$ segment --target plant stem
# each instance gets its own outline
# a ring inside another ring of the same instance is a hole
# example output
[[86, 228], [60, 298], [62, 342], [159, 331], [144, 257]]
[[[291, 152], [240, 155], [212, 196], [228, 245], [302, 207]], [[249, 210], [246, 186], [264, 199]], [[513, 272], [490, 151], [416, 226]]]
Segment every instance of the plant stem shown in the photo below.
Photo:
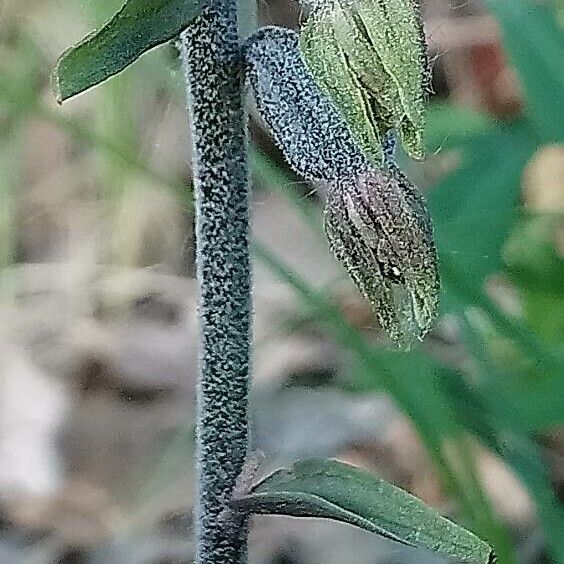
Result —
[[247, 455], [248, 431], [248, 394], [251, 321], [248, 188], [246, 121], [243, 105], [243, 71], [237, 25], [237, 0], [214, 0], [182, 35], [182, 54], [186, 75], [193, 142], [194, 182], [196, 198], [197, 273], [201, 291], [199, 313], [201, 328], [200, 372], [198, 386], [197, 450], [198, 496], [196, 512], [196, 564], [243, 564], [246, 560], [247, 520], [243, 515], [229, 512], [229, 501]]

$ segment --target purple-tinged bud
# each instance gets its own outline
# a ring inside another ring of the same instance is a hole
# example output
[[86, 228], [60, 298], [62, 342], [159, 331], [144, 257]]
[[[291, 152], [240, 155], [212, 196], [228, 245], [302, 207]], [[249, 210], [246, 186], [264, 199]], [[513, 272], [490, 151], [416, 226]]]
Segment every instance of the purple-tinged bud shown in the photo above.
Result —
[[403, 176], [392, 176], [376, 170], [336, 180], [329, 189], [325, 212], [325, 227], [332, 251], [345, 268], [364, 296], [369, 300], [379, 322], [398, 346], [407, 349], [414, 340], [422, 340], [431, 327], [437, 315], [439, 287], [437, 257], [433, 239], [431, 222], [424, 199], [415, 187]]

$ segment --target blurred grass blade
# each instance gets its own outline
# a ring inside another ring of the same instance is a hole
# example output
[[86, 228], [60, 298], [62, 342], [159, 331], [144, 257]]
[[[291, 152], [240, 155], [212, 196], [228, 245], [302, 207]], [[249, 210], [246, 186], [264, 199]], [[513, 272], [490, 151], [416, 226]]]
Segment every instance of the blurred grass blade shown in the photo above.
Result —
[[324, 231], [319, 207], [306, 197], [304, 197], [295, 189], [296, 177], [292, 177], [276, 165], [268, 155], [267, 155], [253, 143], [250, 143], [249, 154], [250, 165], [253, 176], [259, 184], [264, 184], [270, 190], [283, 196], [293, 207], [298, 215], [302, 220], [304, 224], [311, 228], [312, 234], [319, 238], [326, 245], [327, 241]]
[[434, 102], [428, 106], [426, 119], [425, 140], [426, 148], [429, 154], [456, 148], [473, 138], [488, 131], [494, 127], [494, 121], [484, 113], [468, 108], [455, 106], [448, 103]]
[[313, 459], [298, 462], [289, 470], [279, 470], [264, 479], [252, 488], [250, 492], [235, 499], [233, 503], [237, 508], [254, 513], [288, 515], [300, 517], [329, 518], [362, 528], [408, 546], [425, 548], [443, 556], [462, 562], [485, 564], [495, 561], [492, 548], [472, 533], [443, 517], [412, 495], [355, 467], [332, 460]]
[[564, 139], [564, 121], [562, 117], [562, 101], [564, 97], [564, 71], [563, 66], [564, 34], [557, 21], [554, 10], [546, 3], [535, 2], [531, 0], [486, 0], [486, 4], [501, 25], [505, 43], [510, 57], [516, 68], [525, 87], [529, 108], [529, 114], [539, 135], [547, 140], [555, 141]]
[[67, 50], [59, 59], [53, 74], [53, 89], [59, 103], [96, 85], [123, 70], [148, 50], [175, 37], [197, 16], [202, 5], [203, 0], [129, 0], [112, 19], [99, 30], [87, 36], [78, 44]]
[[[484, 432], [480, 433], [484, 443], [501, 456], [516, 472], [534, 500], [538, 519], [545, 535], [547, 544], [554, 562], [560, 564], [564, 562], [564, 538], [561, 533], [564, 528], [564, 509], [553, 487], [549, 468], [544, 459], [544, 455], [531, 437], [519, 430], [523, 425], [523, 410], [516, 406], [516, 398], [523, 403], [529, 402], [531, 409], [542, 413], [547, 403], [534, 396], [536, 386], [509, 398], [499, 386], [511, 379], [507, 372], [501, 372], [487, 356], [484, 339], [467, 320], [463, 327], [466, 339], [481, 376], [481, 397], [470, 398], [468, 394], [457, 393], [454, 389], [450, 395], [452, 401], [457, 403], [459, 412], [466, 412], [471, 419], [479, 420]], [[554, 387], [551, 395], [561, 404], [563, 395]], [[468, 414], [468, 410], [471, 405], [476, 415]], [[493, 420], [493, 411], [497, 412]]]

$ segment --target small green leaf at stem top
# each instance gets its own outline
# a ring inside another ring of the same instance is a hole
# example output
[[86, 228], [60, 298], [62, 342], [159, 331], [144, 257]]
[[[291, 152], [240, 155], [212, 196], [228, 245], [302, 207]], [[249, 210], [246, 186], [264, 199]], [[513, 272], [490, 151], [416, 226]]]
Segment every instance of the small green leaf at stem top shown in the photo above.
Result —
[[376, 167], [382, 163], [381, 140], [389, 129], [397, 130], [402, 146], [411, 157], [419, 159], [424, 158], [423, 135], [425, 110], [424, 105], [429, 79], [425, 40], [417, 0], [317, 0], [312, 7], [312, 11], [300, 33], [300, 48], [308, 67], [319, 85], [340, 111], [360, 146]]
[[100, 29], [85, 37], [81, 42], [64, 52], [57, 62], [52, 79], [53, 88], [57, 101], [60, 103], [96, 85], [123, 70], [131, 64], [146, 51], [175, 37], [198, 15], [203, 4], [204, 0], [128, 0], [114, 17]]
[[274, 514], [304, 517], [329, 518], [362, 528], [406, 545], [428, 549], [440, 555], [460, 562], [480, 564], [492, 564], [496, 557], [490, 546], [472, 533], [442, 516], [412, 495], [355, 467], [332, 460], [313, 459], [298, 462], [290, 469], [278, 470], [232, 501], [233, 506], [242, 511], [261, 514]]

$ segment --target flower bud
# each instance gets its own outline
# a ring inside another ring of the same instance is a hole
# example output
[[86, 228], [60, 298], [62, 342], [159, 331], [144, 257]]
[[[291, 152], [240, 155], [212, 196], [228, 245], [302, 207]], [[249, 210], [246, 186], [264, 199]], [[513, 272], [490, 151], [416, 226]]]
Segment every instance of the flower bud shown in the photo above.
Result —
[[439, 282], [436, 251], [433, 240], [432, 227], [425, 201], [416, 188], [402, 175], [391, 176], [380, 171], [373, 170], [359, 175], [341, 178], [335, 181], [329, 189], [325, 211], [325, 227], [331, 249], [364, 295], [370, 302], [380, 324], [400, 347], [408, 349], [413, 339], [421, 340], [431, 327], [437, 314]]
[[424, 106], [428, 76], [426, 49], [417, 0], [317, 0], [308, 19], [300, 31], [300, 48], [307, 65], [320, 87], [328, 96], [341, 113], [360, 147], [376, 166], [382, 165], [381, 140], [386, 132], [393, 128], [397, 130], [402, 146], [411, 157], [421, 159], [424, 155], [423, 136], [425, 111]]
[[371, 168], [369, 161], [357, 145], [350, 131], [339, 113], [327, 97], [322, 93], [305, 65], [298, 47], [298, 34], [292, 30], [276, 27], [263, 27], [246, 41], [244, 51], [247, 77], [253, 92], [257, 110], [291, 167], [299, 174], [309, 180], [332, 180], [342, 175], [351, 175]]

